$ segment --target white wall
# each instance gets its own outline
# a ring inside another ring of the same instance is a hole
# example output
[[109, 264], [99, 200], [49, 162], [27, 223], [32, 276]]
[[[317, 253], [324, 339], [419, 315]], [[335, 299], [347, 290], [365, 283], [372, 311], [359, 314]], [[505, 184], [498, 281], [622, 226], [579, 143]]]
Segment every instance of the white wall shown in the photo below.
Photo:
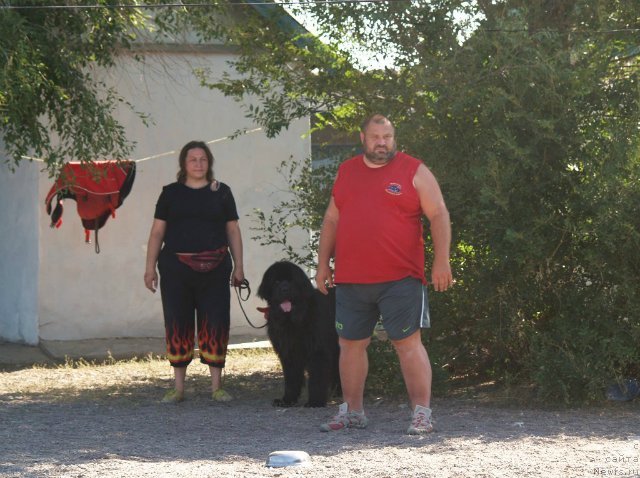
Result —
[[[159, 293], [151, 294], [143, 285], [146, 245], [157, 198], [163, 185], [175, 181], [178, 151], [188, 141], [194, 139], [209, 141], [225, 137], [240, 128], [255, 129], [237, 103], [215, 91], [200, 87], [190, 70], [191, 66], [204, 65], [215, 71], [226, 69], [229, 55], [150, 55], [144, 65], [125, 59], [104, 77], [135, 105], [136, 109], [150, 114], [153, 122], [148, 129], [125, 107], [119, 113], [129, 138], [137, 142], [133, 160], [172, 151], [176, 151], [166, 156], [137, 163], [137, 174], [131, 193], [116, 213], [99, 232], [100, 254], [95, 254], [93, 245], [84, 244], [84, 232], [73, 201], [66, 199], [62, 228], [54, 230], [48, 227], [49, 219], [42, 206], [52, 181], [44, 174], [40, 174], [38, 199], [40, 245], [39, 306], [40, 338], [48, 340], [69, 340], [120, 337], [163, 337], [164, 331]], [[303, 161], [310, 156], [310, 141], [301, 137], [308, 129], [308, 121], [299, 121], [276, 139], [268, 139], [261, 131], [211, 144], [216, 178], [230, 185], [236, 199], [244, 241], [245, 273], [255, 291], [265, 269], [275, 260], [283, 258], [278, 248], [261, 247], [249, 238], [256, 233], [250, 232], [252, 209], [259, 207], [267, 210], [278, 201], [287, 186], [276, 170], [280, 162], [290, 157]], [[257, 331], [249, 327], [239, 309], [233, 290], [231, 334], [264, 336], [264, 329]], [[250, 301], [242, 304], [256, 326], [263, 321], [255, 307], [262, 303], [253, 295]], [[36, 249], [34, 244], [22, 246]]]
[[23, 163], [12, 173], [5, 162], [4, 145], [0, 139], [0, 340], [25, 343], [35, 345], [38, 341], [38, 318], [37, 313], [38, 291], [38, 261], [39, 257], [38, 238], [38, 163]]

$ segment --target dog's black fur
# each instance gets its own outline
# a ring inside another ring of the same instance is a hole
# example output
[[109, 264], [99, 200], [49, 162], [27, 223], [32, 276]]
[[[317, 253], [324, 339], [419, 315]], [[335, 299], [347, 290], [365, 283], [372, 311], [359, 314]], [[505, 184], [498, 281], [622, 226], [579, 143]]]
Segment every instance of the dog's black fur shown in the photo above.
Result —
[[339, 375], [338, 362], [339, 354], [338, 339], [335, 327], [335, 291], [331, 288], [329, 295], [324, 295], [312, 286], [310, 279], [300, 267], [288, 261], [280, 261], [271, 265], [264, 274], [256, 295], [268, 302], [267, 320], [268, 336], [281, 363], [284, 375], [285, 389], [283, 399], [274, 399], [273, 406], [288, 407], [296, 405], [304, 382], [305, 370], [308, 375], [308, 400], [305, 407], [325, 407], [331, 393], [339, 387]]

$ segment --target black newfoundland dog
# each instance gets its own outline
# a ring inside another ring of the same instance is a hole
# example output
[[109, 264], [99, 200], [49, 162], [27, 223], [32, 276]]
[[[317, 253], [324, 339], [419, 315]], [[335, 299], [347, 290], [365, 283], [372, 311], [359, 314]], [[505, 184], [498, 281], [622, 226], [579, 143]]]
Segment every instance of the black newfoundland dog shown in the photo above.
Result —
[[288, 407], [296, 405], [304, 383], [306, 370], [308, 376], [308, 400], [305, 407], [325, 407], [331, 393], [339, 387], [339, 377], [338, 360], [339, 354], [338, 339], [335, 327], [335, 293], [332, 289], [328, 295], [324, 295], [312, 286], [310, 279], [300, 267], [288, 261], [282, 261], [272, 264], [265, 272], [256, 295], [269, 303], [266, 312], [268, 336], [280, 360], [284, 375], [285, 389], [283, 399], [274, 399], [273, 406]]

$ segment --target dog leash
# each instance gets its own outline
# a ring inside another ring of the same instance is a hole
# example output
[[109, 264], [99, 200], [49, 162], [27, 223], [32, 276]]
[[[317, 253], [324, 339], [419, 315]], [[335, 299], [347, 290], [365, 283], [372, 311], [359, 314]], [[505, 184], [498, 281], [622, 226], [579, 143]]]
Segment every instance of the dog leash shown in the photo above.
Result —
[[[256, 326], [251, 322], [244, 309], [242, 302], [246, 302], [249, 298], [251, 294], [251, 291], [249, 282], [245, 277], [239, 284], [234, 282], [234, 288], [236, 295], [238, 299], [238, 303], [246, 320], [252, 328], [256, 329], [260, 329], [266, 327], [267, 323], [261, 326]], [[246, 290], [246, 297], [242, 298], [242, 291]]]

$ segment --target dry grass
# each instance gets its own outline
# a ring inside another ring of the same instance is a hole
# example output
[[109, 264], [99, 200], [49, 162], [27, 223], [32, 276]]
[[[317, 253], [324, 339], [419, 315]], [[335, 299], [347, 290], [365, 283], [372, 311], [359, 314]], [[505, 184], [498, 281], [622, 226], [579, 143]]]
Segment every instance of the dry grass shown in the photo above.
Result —
[[[26, 368], [0, 370], [0, 402], [14, 400], [38, 402], [62, 402], [85, 401], [101, 402], [118, 400], [134, 403], [147, 403], [151, 397], [161, 397], [173, 383], [173, 372], [166, 359], [157, 355], [150, 355], [142, 358], [123, 360], [108, 359], [104, 361], [69, 360], [57, 365], [36, 365]], [[247, 399], [277, 398], [284, 391], [281, 367], [277, 357], [271, 348], [229, 349], [222, 383], [233, 395]], [[493, 383], [482, 383], [472, 380], [452, 381], [446, 384], [434, 380], [434, 397], [473, 398], [476, 403], [510, 406], [532, 404], [529, 395], [519, 395], [512, 390], [497, 386]], [[370, 367], [366, 387], [366, 397], [382, 397], [386, 400], [404, 400], [406, 393], [398, 365], [388, 350], [378, 347], [370, 356]], [[209, 369], [196, 358], [188, 368], [186, 390], [189, 397], [207, 399], [210, 386]]]
[[[35, 366], [17, 370], [0, 372], [0, 399], [10, 400], [15, 399], [37, 401], [114, 400], [147, 401], [150, 394], [159, 395], [173, 383], [173, 373], [166, 359], [158, 356], [148, 356], [140, 359], [122, 360], [109, 359], [102, 362], [88, 362], [84, 360], [68, 360], [63, 364], [48, 366]], [[280, 365], [276, 356], [270, 347], [255, 349], [235, 349], [229, 351], [223, 378], [225, 387], [246, 397], [259, 396], [267, 390], [277, 394], [281, 372]], [[209, 384], [209, 368], [196, 359], [188, 368], [187, 390], [207, 391]]]

